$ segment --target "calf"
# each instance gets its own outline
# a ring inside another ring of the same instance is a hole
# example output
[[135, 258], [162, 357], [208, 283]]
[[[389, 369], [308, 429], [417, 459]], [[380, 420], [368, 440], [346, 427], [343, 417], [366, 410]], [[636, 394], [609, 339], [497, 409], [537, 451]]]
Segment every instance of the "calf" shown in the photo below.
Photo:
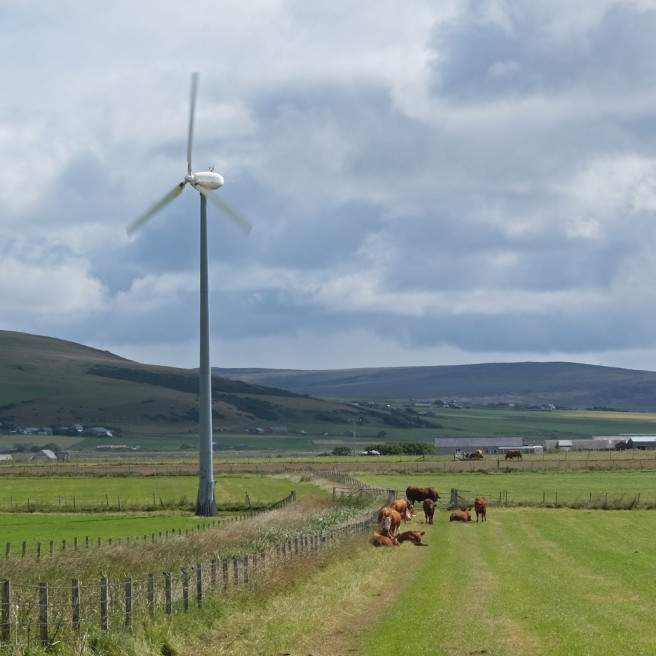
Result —
[[399, 546], [400, 542], [387, 528], [383, 527], [378, 532], [374, 532], [370, 540], [373, 545], [377, 547], [382, 546]]
[[485, 497], [481, 496], [475, 499], [474, 507], [476, 512], [477, 522], [479, 521], [479, 515], [482, 517], [481, 521], [486, 521], [486, 512], [488, 503]]
[[461, 522], [471, 522], [471, 516], [470, 512], [471, 508], [467, 508], [464, 510], [459, 512], [455, 512], [450, 515], [450, 522], [456, 521]]
[[413, 543], [416, 546], [429, 546], [422, 542], [422, 536], [425, 535], [425, 531], [407, 531], [398, 535], [398, 542], [400, 543], [408, 541]]
[[425, 519], [426, 523], [433, 524], [434, 522], [435, 502], [429, 499], [425, 499], [423, 502], [423, 510], [425, 515]]

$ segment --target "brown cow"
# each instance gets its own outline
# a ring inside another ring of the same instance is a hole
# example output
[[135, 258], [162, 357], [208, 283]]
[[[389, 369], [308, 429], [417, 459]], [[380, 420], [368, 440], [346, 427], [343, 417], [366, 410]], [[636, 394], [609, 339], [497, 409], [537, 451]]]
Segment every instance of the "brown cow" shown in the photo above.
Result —
[[522, 455], [521, 450], [517, 449], [513, 450], [509, 450], [505, 455], [506, 460], [510, 459], [511, 460], [515, 458], [519, 459], [520, 460], [522, 459]]
[[481, 496], [475, 499], [474, 506], [477, 518], [477, 523], [479, 520], [479, 514], [482, 518], [481, 521], [486, 521], [486, 512], [488, 503], [485, 497]]
[[414, 503], [422, 501], [426, 499], [430, 499], [435, 502], [439, 499], [439, 495], [435, 488], [429, 487], [421, 487], [409, 486], [406, 491], [406, 498], [410, 501]]
[[430, 499], [425, 499], [423, 502], [423, 509], [426, 523], [433, 524], [434, 522], [435, 502]]
[[483, 459], [483, 453], [479, 448], [479, 450], [469, 453], [464, 453], [464, 459], [467, 460], [479, 460]]
[[399, 540], [384, 527], [377, 532], [374, 532], [371, 538], [371, 543], [375, 546], [399, 546], [400, 544]]
[[409, 521], [414, 514], [414, 505], [410, 502], [404, 499], [396, 499], [389, 507], [397, 511], [405, 521]]
[[456, 521], [461, 522], [471, 522], [471, 516], [470, 512], [471, 508], [467, 508], [464, 510], [459, 512], [455, 512], [450, 515], [450, 522]]
[[[386, 507], [381, 509], [378, 516], [378, 524], [382, 527], [386, 527], [391, 531], [392, 535], [396, 534], [399, 530], [401, 522], [401, 514], [389, 507]], [[389, 528], [387, 526], [386, 519], [389, 519]]]
[[407, 531], [398, 535], [398, 542], [400, 543], [408, 541], [413, 543], [416, 546], [429, 546], [422, 542], [422, 536], [425, 535], [425, 531]]

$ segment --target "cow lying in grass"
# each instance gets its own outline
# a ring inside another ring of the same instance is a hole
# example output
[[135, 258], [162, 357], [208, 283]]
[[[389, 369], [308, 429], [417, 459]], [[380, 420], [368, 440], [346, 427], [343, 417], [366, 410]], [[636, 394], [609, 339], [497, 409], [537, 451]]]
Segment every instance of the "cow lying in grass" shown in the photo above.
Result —
[[391, 533], [389, 529], [382, 527], [376, 532], [374, 532], [370, 540], [373, 545], [377, 547], [382, 546], [399, 546], [400, 544], [399, 540]]
[[471, 514], [470, 512], [471, 508], [467, 508], [464, 510], [459, 512], [455, 512], [450, 515], [450, 522], [456, 521], [461, 522], [471, 522]]
[[425, 535], [425, 531], [407, 531], [398, 535], [397, 538], [399, 543], [408, 542], [412, 542], [416, 546], [429, 546], [422, 542], [422, 536]]

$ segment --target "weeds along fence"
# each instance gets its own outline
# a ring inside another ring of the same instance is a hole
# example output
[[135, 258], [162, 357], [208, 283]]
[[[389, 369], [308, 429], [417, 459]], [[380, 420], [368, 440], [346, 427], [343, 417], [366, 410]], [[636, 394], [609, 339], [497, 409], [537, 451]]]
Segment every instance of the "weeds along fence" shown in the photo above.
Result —
[[35, 556], [39, 558], [48, 556], [52, 557], [56, 551], [60, 551], [99, 548], [116, 544], [136, 544], [147, 540], [152, 542], [177, 536], [186, 535], [194, 531], [202, 531], [231, 522], [252, 518], [261, 513], [283, 508], [290, 503], [296, 501], [296, 493], [293, 489], [288, 496], [276, 502], [267, 508], [254, 509], [244, 513], [197, 524], [195, 528], [189, 529], [184, 529], [177, 528], [139, 536], [120, 538], [91, 538], [87, 535], [82, 538], [75, 537], [71, 540], [63, 540], [57, 544], [52, 540], [44, 542], [38, 542], [20, 541], [14, 544], [7, 542], [5, 548], [5, 560], [15, 555], [24, 558], [28, 556]]
[[178, 572], [151, 573], [139, 579], [127, 576], [120, 580], [110, 580], [104, 575], [94, 582], [83, 582], [73, 578], [70, 585], [42, 583], [35, 585], [24, 585], [5, 579], [0, 580], [0, 644], [8, 646], [52, 646], [57, 642], [72, 644], [97, 633], [121, 630], [131, 632], [135, 623], [146, 619], [185, 613], [202, 606], [206, 601], [219, 598], [257, 584], [259, 578], [297, 558], [304, 557], [335, 546], [347, 535], [368, 531], [374, 522], [373, 516], [366, 520], [346, 525], [338, 529], [297, 537], [278, 544], [269, 549], [225, 560], [217, 559], [183, 567]]
[[[385, 488], [374, 487], [355, 478], [347, 473], [335, 470], [328, 471], [318, 470], [311, 466], [305, 466], [301, 471], [306, 475], [310, 476], [316, 479], [322, 479], [340, 483], [341, 486], [333, 486], [333, 500], [344, 497], [355, 498], [360, 498], [382, 496], [387, 496], [390, 501], [397, 495], [396, 491]], [[295, 471], [299, 474], [299, 469]]]

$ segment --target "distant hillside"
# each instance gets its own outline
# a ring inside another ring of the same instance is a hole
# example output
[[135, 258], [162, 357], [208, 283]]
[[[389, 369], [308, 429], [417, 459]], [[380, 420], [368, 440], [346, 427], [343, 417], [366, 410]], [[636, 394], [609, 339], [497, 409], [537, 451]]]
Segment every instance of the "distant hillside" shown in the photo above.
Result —
[[[5, 428], [12, 425], [20, 427], [67, 426], [77, 423], [87, 426], [101, 426], [112, 429], [119, 434], [196, 434], [198, 418], [198, 372], [192, 370], [141, 364], [104, 351], [57, 339], [14, 332], [0, 331], [0, 420]], [[354, 409], [348, 406], [300, 396], [288, 391], [213, 376], [213, 420], [215, 426], [242, 432], [248, 428], [312, 423], [325, 416], [346, 426]]]
[[350, 400], [367, 399], [421, 399], [465, 402], [479, 404], [510, 403], [542, 406], [549, 404], [567, 408], [610, 408], [619, 410], [656, 411], [656, 373], [652, 372], [562, 362], [497, 363], [470, 365], [324, 370], [214, 369], [216, 373], [228, 378], [266, 386], [271, 386], [315, 397]]

